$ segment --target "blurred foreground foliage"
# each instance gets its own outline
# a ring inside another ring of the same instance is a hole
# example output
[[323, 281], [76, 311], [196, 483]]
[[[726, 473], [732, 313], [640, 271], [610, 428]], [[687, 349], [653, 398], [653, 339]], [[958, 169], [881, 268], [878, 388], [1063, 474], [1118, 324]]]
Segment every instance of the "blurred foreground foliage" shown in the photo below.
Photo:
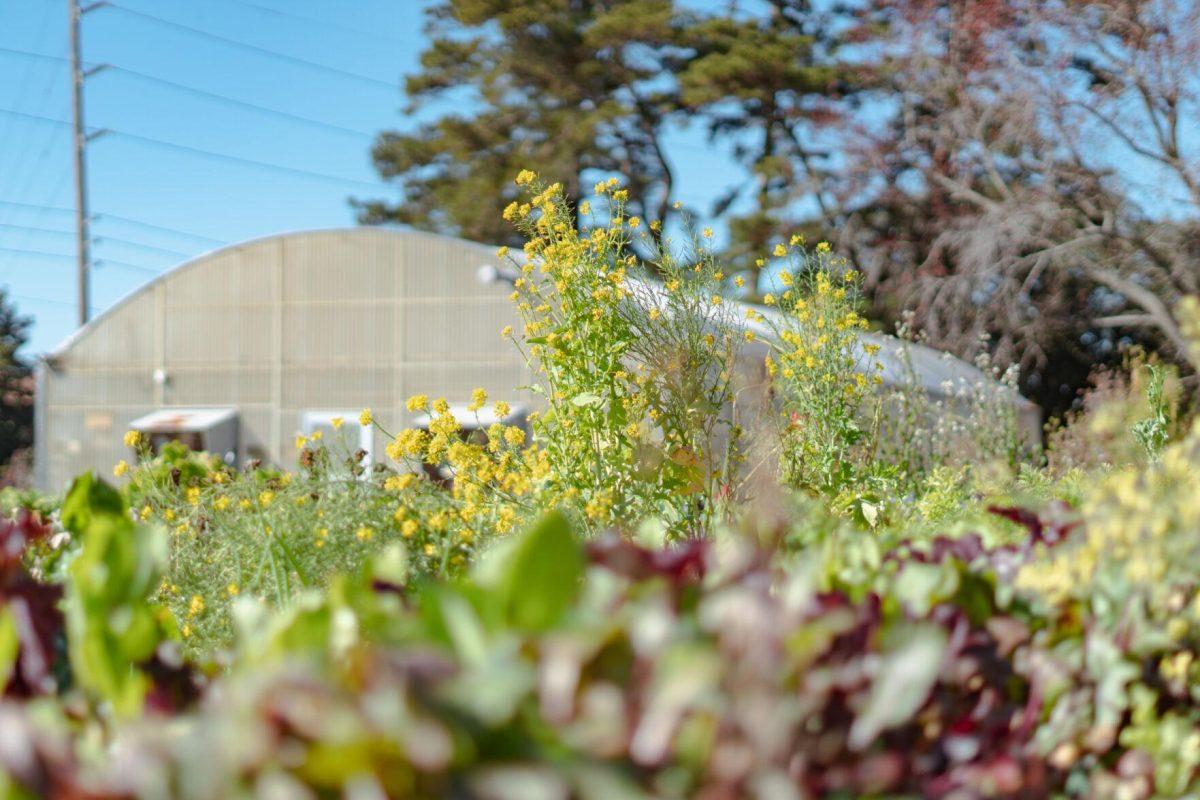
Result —
[[[60, 533], [28, 511], [0, 526], [0, 673], [7, 687], [0, 708], [4, 793], [13, 797], [437, 797], [1034, 796], [1174, 797], [1200, 790], [1200, 699], [1196, 692], [1200, 581], [1194, 555], [1200, 431], [1171, 446], [1149, 466], [1114, 471], [1085, 492], [1079, 510], [1048, 498], [1060, 492], [1026, 483], [1024, 497], [1038, 508], [975, 505], [979, 532], [944, 536], [892, 528], [869, 533], [811, 500], [788, 499], [775, 520], [752, 514], [704, 539], [663, 547], [609, 535], [583, 541], [566, 517], [554, 513], [495, 544], [457, 579], [438, 579], [412, 564], [401, 541], [391, 541], [319, 590], [302, 588], [280, 609], [243, 596], [232, 602], [233, 639], [215, 659], [182, 659], [181, 635], [166, 607], [154, 600], [171, 535], [163, 526], [135, 523], [120, 494], [85, 475], [62, 506]], [[45, 539], [70, 536], [60, 582], [40, 582]]]

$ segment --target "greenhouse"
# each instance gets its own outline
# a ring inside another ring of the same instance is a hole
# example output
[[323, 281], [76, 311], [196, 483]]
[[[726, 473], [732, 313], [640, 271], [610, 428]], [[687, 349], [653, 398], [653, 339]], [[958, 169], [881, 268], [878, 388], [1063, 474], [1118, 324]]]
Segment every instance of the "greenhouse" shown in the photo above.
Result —
[[[41, 489], [58, 490], [82, 470], [106, 471], [128, 453], [121, 434], [135, 428], [157, 442], [174, 438], [241, 464], [252, 459], [289, 468], [296, 462], [295, 435], [331, 430], [335, 417], [346, 420], [340, 434], [369, 461], [381, 450], [382, 435], [356, 423], [360, 408], [369, 407], [389, 425], [420, 424], [403, 404], [415, 392], [466, 405], [474, 387], [484, 386], [493, 397], [511, 399], [515, 416], [531, 405], [529, 370], [519, 351], [499, 334], [503, 327], [519, 323], [509, 296], [511, 277], [492, 247], [425, 233], [366, 227], [279, 235], [220, 249], [186, 263], [150, 282], [84, 327], [44, 359], [38, 374], [36, 481]], [[913, 344], [908, 352], [922, 390], [935, 396], [957, 382], [984, 380], [975, 367]], [[867, 334], [883, 346], [884, 382], [892, 385], [903, 378], [894, 339]], [[1013, 394], [1025, 428], [1035, 434], [1041, 421], [1038, 408]]]

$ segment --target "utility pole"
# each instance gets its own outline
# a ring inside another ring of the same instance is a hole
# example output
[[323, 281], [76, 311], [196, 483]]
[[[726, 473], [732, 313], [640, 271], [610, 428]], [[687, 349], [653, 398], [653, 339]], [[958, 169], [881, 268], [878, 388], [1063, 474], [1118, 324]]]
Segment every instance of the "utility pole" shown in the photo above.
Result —
[[81, 327], [88, 322], [90, 307], [90, 242], [86, 171], [86, 152], [87, 138], [84, 119], [83, 89], [84, 77], [81, 53], [81, 10], [79, 0], [68, 0], [71, 50], [74, 166], [76, 191], [77, 274], [78, 290], [78, 319]]

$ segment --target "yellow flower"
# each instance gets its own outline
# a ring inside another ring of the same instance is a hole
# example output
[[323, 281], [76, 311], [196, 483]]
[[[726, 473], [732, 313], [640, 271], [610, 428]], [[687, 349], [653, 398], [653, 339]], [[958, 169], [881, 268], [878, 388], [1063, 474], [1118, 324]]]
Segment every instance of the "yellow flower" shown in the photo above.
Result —
[[751, 342], [755, 341], [755, 335], [753, 331], [747, 330], [744, 333], [744, 337], [747, 342]]
[[628, 220], [628, 224], [631, 229], [635, 229], [641, 226], [641, 221], [639, 217], [633, 216]]
[[188, 487], [186, 494], [188, 502], [192, 505], [198, 505], [200, 501], [200, 489], [197, 487]]
[[113, 467], [113, 474], [117, 477], [123, 477], [129, 470], [129, 465], [126, 460], [121, 460]]
[[407, 410], [411, 412], [428, 409], [428, 396], [424, 394], [416, 394], [407, 399], [406, 406]]
[[142, 522], [148, 520], [152, 513], [152, 509], [149, 505], [145, 505], [139, 512], [139, 517]]
[[401, 526], [401, 532], [404, 537], [409, 538], [416, 534], [419, 528], [418, 524], [415, 520], [409, 519], [403, 522]]
[[374, 532], [370, 527], [364, 526], [360, 526], [356, 532], [356, 537], [361, 541], [367, 541], [374, 537]]
[[239, 586], [235, 583], [230, 583], [227, 588], [227, 592], [230, 597], [234, 597], [238, 596], [239, 592]]
[[302, 435], [297, 435], [295, 441], [295, 445], [296, 449], [300, 450], [304, 448], [308, 441], [306, 437]]
[[816, 247], [816, 251], [823, 254], [831, 252], [831, 247], [829, 243], [825, 241], [821, 241]]
[[703, 229], [702, 234], [704, 238], [708, 239], [713, 237], [713, 230], [710, 226]]
[[789, 243], [793, 246], [798, 246], [803, 245], [804, 241], [804, 236], [796, 234], [792, 236]]
[[498, 419], [506, 419], [511, 413], [511, 407], [506, 401], [497, 401], [494, 406], [494, 411]]
[[774, 256], [778, 257], [782, 257], [787, 255], [787, 250], [785, 246], [781, 243], [776, 245], [773, 251]]
[[763, 298], [765, 304], [769, 306], [776, 304], [776, 298], [774, 294], [768, 293]]
[[123, 441], [126, 447], [135, 448], [139, 447], [142, 443], [142, 435], [140, 431], [130, 430], [125, 433]]
[[259, 495], [258, 499], [261, 506], [265, 508], [269, 506], [273, 501], [275, 497], [274, 493], [268, 490], [264, 490]]
[[527, 185], [535, 181], [537, 177], [536, 173], [526, 169], [522, 169], [518, 174], [515, 180], [516, 185]]
[[204, 611], [205, 607], [205, 602], [202, 596], [198, 595], [193, 595], [189, 604], [189, 617], [195, 617]]
[[373, 423], [374, 419], [371, 409], [367, 408], [368, 409], [363, 409], [359, 416], [359, 424], [365, 427], [369, 426]]
[[496, 250], [496, 256], [498, 259], [502, 259], [506, 257], [509, 253], [509, 249], [506, 245], [501, 247]]
[[743, 287], [745, 283], [744, 278], [740, 276], [736, 276], [734, 279], [735, 286], [739, 288]]
[[487, 403], [487, 392], [482, 388], [475, 388], [472, 393], [472, 400], [467, 409], [472, 412], [476, 412], [482, 408]]
[[222, 495], [214, 501], [214, 508], [219, 511], [225, 511], [230, 505], [230, 497]]
[[340, 430], [344, 423], [344, 418], [339, 416], [332, 418], [331, 423], [332, 426], [335, 431]]
[[510, 325], [506, 325], [501, 331], [501, 336], [504, 338], [510, 338], [513, 334], [513, 327]]

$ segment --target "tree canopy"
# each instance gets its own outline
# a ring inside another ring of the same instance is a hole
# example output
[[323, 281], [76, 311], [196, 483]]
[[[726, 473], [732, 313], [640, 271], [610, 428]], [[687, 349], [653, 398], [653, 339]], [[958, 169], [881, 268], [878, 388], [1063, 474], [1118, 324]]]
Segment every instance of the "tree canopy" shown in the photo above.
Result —
[[650, 220], [664, 220], [671, 212], [673, 173], [662, 142], [663, 130], [680, 111], [678, 82], [672, 79], [686, 53], [682, 35], [689, 21], [670, 0], [443, 0], [428, 11], [430, 44], [421, 57], [421, 71], [406, 80], [407, 114], [426, 120], [412, 133], [387, 132], [379, 137], [372, 154], [383, 177], [396, 178], [403, 194], [399, 203], [367, 202], [361, 208], [366, 222], [396, 222], [495, 243], [514, 241], [514, 230], [500, 218], [500, 211], [515, 195], [512, 176], [530, 165], [563, 181], [567, 197], [577, 202], [583, 196], [587, 171], [624, 174], [630, 191], [630, 210]]
[[863, 0], [833, 3], [786, 0], [699, 5], [679, 0], [440, 0], [428, 11], [429, 45], [405, 87], [414, 128], [381, 134], [372, 152], [380, 173], [398, 186], [398, 199], [361, 202], [362, 221], [399, 223], [493, 243], [517, 241], [500, 212], [515, 196], [512, 176], [529, 167], [563, 182], [568, 201], [582, 201], [594, 175], [619, 175], [630, 191], [629, 212], [670, 227], [677, 183], [668, 134], [678, 126], [699, 126], [732, 154], [743, 176], [699, 216], [723, 222], [729, 234], [724, 257], [734, 269], [752, 270], [771, 244], [799, 232], [828, 240], [865, 273], [874, 318], [887, 327], [910, 309], [933, 344], [965, 356], [985, 344], [999, 361], [1021, 365], [1025, 389], [1052, 411], [1069, 405], [1096, 363], [1113, 363], [1128, 344], [1143, 344], [1195, 371], [1176, 305], [1200, 283], [1200, 183], [1194, 131], [1200, 130], [1200, 21], [1191, 0]]

